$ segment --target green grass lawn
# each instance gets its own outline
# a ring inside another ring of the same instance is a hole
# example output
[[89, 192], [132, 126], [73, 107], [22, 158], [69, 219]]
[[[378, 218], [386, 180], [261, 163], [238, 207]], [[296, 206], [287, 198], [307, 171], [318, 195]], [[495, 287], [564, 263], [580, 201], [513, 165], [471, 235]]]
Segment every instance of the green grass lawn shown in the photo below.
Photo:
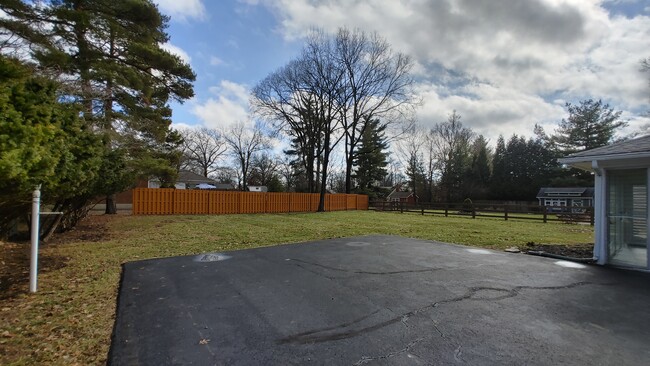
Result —
[[39, 279], [39, 292], [33, 296], [24, 292], [0, 300], [0, 365], [49, 364], [71, 365], [105, 364], [114, 320], [117, 293], [122, 263], [141, 259], [241, 249], [322, 239], [371, 234], [389, 234], [497, 249], [513, 246], [523, 246], [526, 242], [564, 244], [593, 243], [593, 228], [587, 225], [580, 225], [480, 218], [423, 216], [415, 214], [384, 213], [365, 211], [328, 213], [244, 215], [200, 216], [137, 216], [95, 217], [94, 220], [106, 222], [108, 229], [104, 240], [96, 241], [73, 240], [66, 243], [65, 235], [61, 237], [62, 242], [43, 246], [40, 254], [44, 263], [59, 263], [50, 267], [44, 266]]

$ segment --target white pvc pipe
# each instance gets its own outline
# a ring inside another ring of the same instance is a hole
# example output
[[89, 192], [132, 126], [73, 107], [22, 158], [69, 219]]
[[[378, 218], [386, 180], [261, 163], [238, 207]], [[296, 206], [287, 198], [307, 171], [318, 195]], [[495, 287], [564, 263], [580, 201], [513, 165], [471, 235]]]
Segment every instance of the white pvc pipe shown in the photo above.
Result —
[[30, 268], [30, 292], [35, 293], [37, 290], [38, 259], [39, 224], [40, 218], [40, 185], [37, 186], [33, 192], [31, 223], [31, 245]]

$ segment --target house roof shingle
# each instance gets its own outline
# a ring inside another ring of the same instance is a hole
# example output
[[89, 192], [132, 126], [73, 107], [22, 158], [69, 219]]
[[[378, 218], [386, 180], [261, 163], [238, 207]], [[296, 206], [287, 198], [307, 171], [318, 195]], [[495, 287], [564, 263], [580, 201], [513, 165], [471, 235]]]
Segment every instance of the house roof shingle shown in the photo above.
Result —
[[650, 135], [641, 137], [616, 143], [609, 145], [580, 152], [568, 155], [565, 159], [580, 158], [586, 158], [605, 155], [612, 155], [636, 153], [650, 152]]
[[217, 184], [215, 180], [208, 178], [187, 170], [180, 170], [179, 172], [177, 181], [183, 183], [196, 184], [205, 183], [213, 185]]

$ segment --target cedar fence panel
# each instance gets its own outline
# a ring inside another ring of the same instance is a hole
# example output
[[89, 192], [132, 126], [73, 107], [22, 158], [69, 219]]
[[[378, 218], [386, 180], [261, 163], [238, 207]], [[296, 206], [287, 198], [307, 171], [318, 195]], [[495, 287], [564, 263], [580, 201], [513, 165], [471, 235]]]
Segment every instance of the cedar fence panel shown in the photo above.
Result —
[[[228, 214], [251, 213], [313, 212], [317, 211], [320, 195], [315, 193], [272, 193], [225, 191], [193, 190], [184, 190], [168, 188], [134, 188], [133, 193], [133, 215], [202, 214]], [[352, 210], [368, 210], [368, 196], [352, 194], [325, 194], [325, 211]]]
[[133, 197], [132, 210], [134, 215], [147, 214], [174, 214], [174, 204], [173, 194], [175, 189], [162, 188], [157, 190], [147, 189], [133, 189]]
[[355, 210], [357, 209], [358, 195], [346, 195], [346, 210]]
[[208, 191], [192, 190], [180, 190], [176, 189], [173, 194], [174, 200], [174, 213], [183, 214], [208, 214]]
[[263, 193], [261, 194], [257, 192], [240, 192], [240, 213], [264, 213], [266, 208], [265, 205], [265, 194]]
[[209, 191], [209, 197], [208, 195], [209, 203], [208, 202], [209, 207], [208, 214], [233, 214], [239, 212], [239, 197], [236, 192], [220, 191]]
[[[307, 211], [316, 211], [319, 205], [320, 197], [320, 195], [316, 193], [311, 193], [310, 195], [310, 199], [309, 210]], [[326, 193], [325, 201], [327, 201], [327, 195]]]
[[290, 201], [290, 193], [267, 193], [267, 204], [266, 213], [278, 213], [289, 212], [290, 206], [289, 207]]
[[311, 194], [307, 193], [290, 193], [290, 205], [289, 212], [307, 212], [312, 211], [311, 206]]
[[368, 210], [369, 208], [369, 197], [366, 195], [357, 195], [357, 200], [356, 209], [359, 210]]
[[330, 195], [325, 196], [329, 198], [329, 207], [326, 207], [326, 211], [335, 211], [346, 210], [347, 208], [347, 195], [345, 194], [330, 194]]

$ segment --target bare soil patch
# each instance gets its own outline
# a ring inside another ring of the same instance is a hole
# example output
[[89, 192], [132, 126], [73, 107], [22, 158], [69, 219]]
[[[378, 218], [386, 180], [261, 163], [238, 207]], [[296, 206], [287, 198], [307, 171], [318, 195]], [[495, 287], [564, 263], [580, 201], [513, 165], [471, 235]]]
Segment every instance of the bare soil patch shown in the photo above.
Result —
[[[29, 287], [30, 241], [20, 241], [18, 242], [0, 242], [0, 300], [10, 299], [27, 292]], [[60, 245], [73, 242], [100, 242], [110, 239], [109, 230], [107, 223], [112, 218], [108, 216], [89, 215], [81, 221], [77, 227], [67, 232], [56, 234], [47, 242], [41, 242], [40, 246]], [[47, 272], [63, 268], [69, 259], [63, 256], [57, 256], [40, 252], [39, 257], [39, 272]]]
[[108, 222], [116, 215], [88, 215], [86, 218], [82, 219], [80, 223], [74, 228], [66, 232], [54, 235], [47, 243], [47, 245], [58, 244], [62, 244], [76, 242], [98, 242], [110, 240], [110, 231], [108, 227]]

